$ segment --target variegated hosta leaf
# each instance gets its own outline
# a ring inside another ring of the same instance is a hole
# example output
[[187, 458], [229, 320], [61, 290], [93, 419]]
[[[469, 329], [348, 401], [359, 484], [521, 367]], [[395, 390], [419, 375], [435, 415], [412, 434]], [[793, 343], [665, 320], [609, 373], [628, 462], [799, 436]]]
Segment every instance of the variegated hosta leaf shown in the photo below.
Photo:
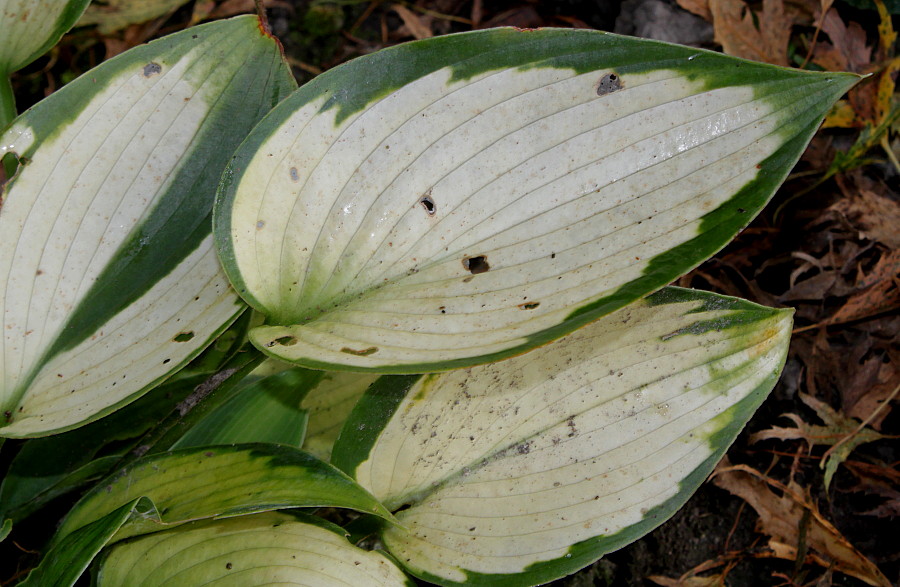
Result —
[[412, 582], [390, 559], [380, 552], [367, 552], [350, 544], [339, 527], [312, 516], [273, 512], [224, 520], [195, 522], [176, 529], [116, 545], [104, 558], [97, 574], [97, 584], [101, 587], [141, 585], [145, 587], [172, 585], [291, 585], [315, 587], [378, 587], [411, 586]]
[[436, 375], [382, 378], [370, 388], [350, 417], [334, 449], [333, 462], [353, 476], [391, 509], [410, 506], [395, 514], [401, 526], [387, 528], [382, 537], [388, 550], [415, 575], [444, 584], [535, 585], [570, 573], [646, 533], [672, 515], [704, 479], [774, 384], [786, 355], [792, 322], [790, 311], [765, 308], [742, 300], [668, 287], [551, 344], [507, 361]]
[[309, 391], [300, 405], [309, 412], [309, 418], [306, 438], [303, 445], [303, 449], [327, 462], [330, 458], [333, 444], [337, 438], [346, 419], [359, 399], [370, 385], [377, 379], [378, 375], [347, 372], [325, 372], [318, 384]]
[[232, 150], [258, 120], [295, 85], [274, 40], [262, 34], [254, 17], [243, 17], [191, 29], [126, 52], [79, 78], [19, 117], [0, 138], [1, 152], [16, 152], [26, 163], [7, 185], [0, 214], [0, 230], [5, 246], [0, 249], [0, 312], [3, 326], [0, 353], [0, 413], [4, 414], [1, 436], [32, 436], [72, 428], [139, 396], [195, 356], [244, 309], [218, 264], [212, 244], [210, 216], [215, 186]]
[[0, 76], [5, 76], [27, 65], [52, 47], [75, 24], [91, 0], [0, 0], [0, 30], [3, 36], [0, 46]]
[[482, 363], [517, 354], [556, 338], [665, 285], [721, 248], [761, 209], [794, 164], [831, 104], [860, 78], [853, 75], [788, 70], [688, 48], [582, 30], [519, 31], [506, 28], [431, 39], [365, 56], [315, 78], [275, 109], [242, 145], [218, 195], [213, 227], [226, 271], [245, 300], [269, 317], [268, 325], [250, 331], [253, 343], [275, 357], [312, 367], [416, 373]]
[[115, 540], [166, 529], [193, 520], [215, 517], [228, 517], [289, 507], [343, 507], [391, 519], [390, 513], [365, 490], [332, 466], [296, 449], [272, 444], [245, 444], [223, 447], [190, 448], [152, 455], [137, 462], [85, 495], [67, 515], [52, 542], [57, 543], [74, 531], [102, 517], [122, 505], [141, 497], [150, 498], [156, 511], [128, 522], [115, 536]]

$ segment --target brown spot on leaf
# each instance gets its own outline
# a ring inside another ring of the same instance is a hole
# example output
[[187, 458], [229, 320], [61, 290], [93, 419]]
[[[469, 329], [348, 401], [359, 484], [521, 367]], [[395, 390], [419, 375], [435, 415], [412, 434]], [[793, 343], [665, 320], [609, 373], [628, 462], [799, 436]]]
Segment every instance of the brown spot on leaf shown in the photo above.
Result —
[[348, 347], [342, 347], [341, 352], [357, 356], [368, 356], [377, 352], [379, 348], [375, 347], [371, 347], [361, 350], [355, 350]]

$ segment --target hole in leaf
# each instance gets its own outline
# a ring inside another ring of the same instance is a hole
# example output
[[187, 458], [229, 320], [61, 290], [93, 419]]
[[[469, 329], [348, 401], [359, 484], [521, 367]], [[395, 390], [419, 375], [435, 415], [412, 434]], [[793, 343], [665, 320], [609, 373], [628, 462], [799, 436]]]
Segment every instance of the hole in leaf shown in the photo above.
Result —
[[180, 333], [173, 338], [173, 342], [185, 342], [189, 341], [194, 338], [195, 334], [191, 331], [189, 332], [184, 332]]
[[283, 346], [292, 346], [298, 343], [298, 339], [293, 336], [283, 336], [269, 342], [264, 346], [269, 347], [275, 346], [277, 344]]
[[368, 356], [377, 352], [379, 348], [375, 347], [371, 347], [361, 350], [350, 349], [349, 347], [342, 347], [341, 352], [357, 356]]
[[462, 262], [465, 269], [472, 273], [473, 275], [487, 272], [490, 268], [485, 255], [464, 258]]
[[615, 73], [608, 73], [599, 80], [597, 88], [597, 95], [602, 96], [616, 91], [622, 88], [623, 86], [620, 76]]
[[292, 180], [292, 181], [297, 182], [299, 181], [299, 173], [297, 168], [295, 167], [291, 167], [290, 170], [290, 176]]
[[143, 71], [143, 75], [148, 78], [158, 74], [162, 71], [162, 67], [157, 63], [151, 62], [144, 66]]
[[532, 310], [540, 306], [540, 302], [529, 302], [527, 303], [520, 304], [519, 303], [518, 308], [524, 310]]
[[433, 216], [436, 211], [436, 206], [433, 200], [430, 196], [430, 190], [429, 193], [422, 197], [419, 202], [423, 207], [426, 211], [428, 215]]

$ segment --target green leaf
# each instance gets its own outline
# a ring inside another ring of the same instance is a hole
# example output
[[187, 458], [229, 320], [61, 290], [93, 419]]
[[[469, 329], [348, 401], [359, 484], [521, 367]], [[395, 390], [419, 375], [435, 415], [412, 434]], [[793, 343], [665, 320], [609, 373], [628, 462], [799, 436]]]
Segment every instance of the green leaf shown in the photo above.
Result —
[[205, 381], [206, 375], [185, 376], [181, 373], [129, 405], [104, 418], [71, 431], [42, 438], [32, 439], [24, 443], [14, 458], [0, 485], [0, 513], [19, 521], [56, 498], [91, 482], [100, 480], [108, 475], [124, 453], [132, 449], [139, 438], [164, 417], [198, 385]]
[[313, 516], [273, 512], [224, 520], [194, 522], [176, 529], [116, 545], [102, 560], [96, 583], [101, 587], [140, 585], [144, 586], [233, 584], [246, 585], [279, 584], [383, 587], [413, 584], [395, 564], [381, 552], [368, 552], [351, 545], [340, 528]]
[[38, 566], [30, 572], [25, 581], [19, 583], [19, 587], [60, 587], [73, 585], [100, 550], [104, 547], [120, 528], [140, 509], [142, 499], [136, 499], [128, 503], [124, 504], [95, 521], [66, 536], [62, 541], [50, 548]]
[[389, 527], [381, 535], [386, 547], [409, 571], [424, 579], [446, 585], [534, 585], [567, 575], [650, 531], [673, 514], [706, 477], [773, 386], [785, 359], [792, 324], [791, 311], [765, 308], [742, 300], [668, 287], [554, 343], [506, 361], [442, 374], [382, 378], [367, 391], [346, 423], [331, 460], [394, 511], [401, 526]]
[[76, 22], [91, 0], [0, 0], [0, 31], [3, 31], [3, 41], [0, 45], [0, 77], [4, 77], [29, 64], [56, 44], [60, 39]]
[[269, 317], [269, 325], [250, 330], [251, 341], [270, 356], [312, 368], [404, 373], [444, 370], [511, 357], [557, 338], [664, 286], [720, 249], [754, 217], [784, 179], [834, 101], [860, 79], [854, 75], [789, 70], [689, 48], [583, 30], [522, 31], [503, 29], [451, 35], [383, 50], [328, 71], [294, 93], [260, 123], [242, 145], [223, 180], [214, 213], [214, 232], [225, 270], [246, 302]]
[[221, 406], [203, 419], [174, 444], [174, 448], [256, 442], [282, 444], [299, 448], [303, 442], [306, 432], [308, 412], [300, 408], [300, 403], [307, 391], [321, 379], [322, 373], [299, 368], [295, 368], [252, 381]]
[[252, 126], [295, 86], [275, 41], [260, 31], [256, 18], [247, 16], [193, 28], [128, 51], [82, 76], [19, 117], [0, 138], [4, 152], [15, 152], [24, 164], [7, 186], [0, 214], [0, 231], [7, 245], [0, 250], [0, 313], [3, 317], [0, 370], [0, 413], [4, 414], [0, 436], [23, 437], [64, 431], [106, 414], [146, 392], [195, 357], [245, 309], [230, 287], [213, 251], [210, 218], [214, 188], [230, 154]]
[[114, 509], [139, 497], [148, 497], [154, 505], [156, 512], [131, 521], [116, 534], [115, 540], [165, 529], [193, 520], [214, 517], [229, 517], [282, 508], [331, 506], [347, 508], [392, 519], [387, 510], [365, 490], [335, 468], [301, 451], [281, 445], [249, 444], [224, 447], [189, 448], [145, 457], [96, 487], [82, 498], [65, 518], [53, 541], [57, 543], [74, 531], [105, 515]]
[[300, 405], [309, 412], [309, 422], [303, 449], [327, 462], [330, 458], [333, 444], [337, 438], [345, 421], [364, 392], [378, 377], [377, 375], [346, 372], [324, 372], [318, 384], [309, 391]]

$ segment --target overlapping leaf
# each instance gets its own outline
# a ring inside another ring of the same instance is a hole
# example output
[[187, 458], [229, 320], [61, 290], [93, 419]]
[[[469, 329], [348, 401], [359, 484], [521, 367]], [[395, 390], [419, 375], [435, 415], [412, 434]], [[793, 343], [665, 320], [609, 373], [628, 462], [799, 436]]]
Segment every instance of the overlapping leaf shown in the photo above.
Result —
[[758, 212], [791, 168], [829, 107], [858, 77], [786, 70], [686, 48], [587, 31], [549, 30], [523, 32], [503, 29], [430, 39], [368, 55], [317, 77], [274, 110], [244, 142], [221, 188], [214, 219], [217, 245], [229, 276], [245, 300], [269, 317], [268, 325], [251, 331], [251, 341], [270, 355], [306, 366], [403, 373], [443, 370], [505, 358], [553, 340], [666, 284], [719, 249]]
[[193, 520], [215, 517], [226, 517], [284, 508], [330, 506], [354, 509], [386, 518], [391, 516], [379, 502], [345, 475], [331, 466], [299, 450], [271, 444], [251, 444], [226, 447], [189, 448], [149, 456], [137, 462], [87, 494], [66, 517], [54, 539], [55, 545], [77, 530], [101, 518], [122, 505], [145, 496], [152, 502], [153, 510], [129, 522], [116, 533], [115, 540], [170, 528]]
[[0, 44], [0, 77], [4, 77], [28, 64], [51, 48], [76, 22], [91, 0], [0, 0], [0, 31], [3, 31], [3, 40]]
[[102, 587], [141, 585], [148, 587], [156, 585], [242, 585], [285, 584], [314, 587], [329, 586], [365, 587], [412, 586], [411, 582], [397, 566], [382, 553], [364, 551], [350, 544], [341, 529], [315, 517], [273, 512], [224, 520], [197, 522], [114, 547], [104, 559], [97, 575], [97, 584]]
[[212, 245], [210, 214], [215, 186], [231, 152], [254, 124], [295, 85], [273, 39], [262, 34], [254, 17], [245, 17], [194, 28], [135, 49], [109, 61], [63, 88], [18, 118], [0, 138], [4, 152], [16, 152], [24, 165], [7, 185], [0, 214], [0, 229], [5, 245], [0, 251], [0, 311], [3, 327], [0, 351], [0, 436], [30, 436], [72, 428], [137, 397], [195, 356], [244, 309], [218, 264]]
[[531, 353], [494, 364], [435, 375], [382, 378], [367, 391], [343, 429], [331, 459], [396, 513], [400, 526], [388, 528], [381, 537], [391, 553], [413, 574], [446, 585], [481, 584], [534, 585], [571, 573], [656, 527], [676, 511], [707, 475], [774, 384], [784, 360], [792, 322], [789, 311], [768, 309], [732, 298], [668, 288]]
[[309, 421], [307, 435], [303, 446], [304, 450], [326, 461], [330, 459], [332, 448], [346, 419], [365, 390], [377, 379], [377, 375], [357, 373], [326, 372], [316, 386], [312, 388], [302, 401], [301, 406], [309, 412]]

